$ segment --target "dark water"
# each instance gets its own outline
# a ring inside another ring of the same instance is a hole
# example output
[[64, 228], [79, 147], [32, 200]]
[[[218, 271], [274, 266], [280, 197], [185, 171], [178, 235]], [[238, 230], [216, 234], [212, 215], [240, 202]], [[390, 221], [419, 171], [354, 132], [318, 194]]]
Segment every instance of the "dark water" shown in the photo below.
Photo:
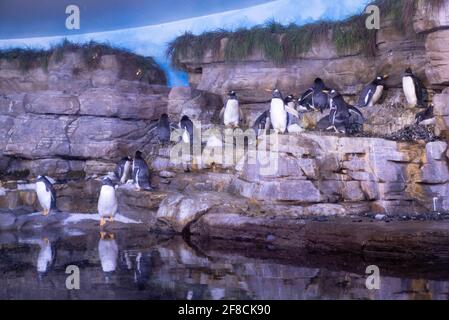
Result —
[[[449, 277], [443, 274], [435, 276], [433, 272], [424, 270], [413, 276], [388, 274], [381, 276], [381, 290], [368, 290], [365, 285], [366, 277], [364, 273], [367, 263], [358, 261], [355, 267], [350, 265], [355, 262], [343, 260], [336, 265], [334, 257], [329, 257], [329, 268], [323, 259], [313, 265], [308, 258], [298, 262], [275, 258], [276, 252], [271, 249], [226, 249], [227, 243], [221, 241], [219, 246], [206, 245], [207, 249], [201, 249], [196, 245], [190, 245], [181, 238], [163, 239], [145, 232], [126, 231], [100, 235], [98, 231], [85, 234], [70, 232], [40, 232], [30, 234], [0, 233], [0, 299], [290, 299], [447, 299], [449, 291]], [[71, 265], [77, 266], [80, 271], [80, 290], [66, 290], [66, 268]]]

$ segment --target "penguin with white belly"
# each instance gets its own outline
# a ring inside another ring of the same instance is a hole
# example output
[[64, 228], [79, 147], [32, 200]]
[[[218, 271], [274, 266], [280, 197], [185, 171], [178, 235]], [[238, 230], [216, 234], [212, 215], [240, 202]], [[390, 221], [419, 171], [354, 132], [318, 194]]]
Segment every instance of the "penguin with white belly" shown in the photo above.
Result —
[[403, 90], [409, 107], [425, 107], [425, 100], [427, 97], [427, 92], [425, 88], [422, 84], [420, 80], [413, 74], [411, 68], [407, 68], [402, 78]]
[[37, 271], [40, 279], [42, 279], [49, 271], [52, 265], [54, 260], [55, 254], [54, 247], [53, 249], [52, 244], [48, 238], [44, 238], [38, 243], [40, 248], [37, 260]]
[[119, 180], [121, 184], [125, 184], [131, 176], [132, 160], [130, 156], [122, 158], [119, 162], [118, 162], [114, 171], [116, 178]]
[[272, 91], [272, 98], [270, 106], [270, 115], [271, 125], [276, 132], [284, 134], [287, 130], [288, 118], [287, 112], [285, 106], [284, 100], [281, 93], [277, 88]]
[[377, 103], [378, 103], [382, 96], [385, 86], [385, 81], [388, 77], [388, 75], [383, 75], [385, 76], [380, 76], [376, 77], [373, 81], [364, 88], [360, 94], [357, 106], [360, 107], [371, 107]]
[[187, 115], [184, 115], [181, 119], [179, 125], [179, 126], [182, 131], [182, 141], [185, 143], [193, 145], [193, 133], [194, 127], [193, 123]]
[[106, 219], [109, 219], [110, 222], [113, 222], [114, 216], [116, 215], [118, 208], [118, 203], [116, 195], [115, 188], [110, 178], [106, 177], [102, 179], [102, 186], [100, 191], [100, 195], [98, 201], [98, 212], [100, 216], [100, 226], [103, 227], [106, 223]]
[[300, 133], [304, 131], [304, 130], [301, 126], [300, 122], [301, 120], [301, 116], [297, 110], [296, 109], [296, 103], [294, 95], [290, 95], [285, 98], [284, 102], [287, 113], [288, 120], [287, 121], [287, 131], [290, 133]]
[[298, 101], [299, 107], [299, 111], [304, 112], [314, 111], [319, 109], [322, 112], [329, 107], [329, 99], [327, 93], [328, 90], [324, 82], [321, 78], [316, 78], [313, 85], [305, 92], [302, 95]]
[[43, 209], [43, 215], [46, 216], [52, 211], [56, 209], [56, 193], [52, 183], [51, 183], [47, 177], [43, 176], [38, 176], [36, 184], [36, 191], [38, 199], [40, 204]]
[[150, 185], [150, 173], [149, 168], [146, 162], [142, 156], [142, 152], [136, 151], [132, 167], [133, 178], [133, 182], [136, 186], [138, 191], [143, 190], [151, 191], [155, 189]]
[[225, 126], [239, 127], [240, 122], [243, 120], [243, 116], [235, 90], [228, 93], [228, 98], [223, 108], [220, 113], [220, 118]]

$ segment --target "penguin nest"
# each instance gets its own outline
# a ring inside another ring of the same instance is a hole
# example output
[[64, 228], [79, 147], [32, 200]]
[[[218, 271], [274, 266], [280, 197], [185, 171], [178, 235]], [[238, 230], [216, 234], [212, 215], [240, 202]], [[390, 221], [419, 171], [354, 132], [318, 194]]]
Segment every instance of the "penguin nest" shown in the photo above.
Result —
[[406, 127], [390, 135], [384, 137], [391, 140], [400, 141], [405, 141], [409, 142], [412, 141], [423, 140], [426, 142], [431, 142], [440, 139], [435, 135], [433, 126], [415, 125], [417, 124]]

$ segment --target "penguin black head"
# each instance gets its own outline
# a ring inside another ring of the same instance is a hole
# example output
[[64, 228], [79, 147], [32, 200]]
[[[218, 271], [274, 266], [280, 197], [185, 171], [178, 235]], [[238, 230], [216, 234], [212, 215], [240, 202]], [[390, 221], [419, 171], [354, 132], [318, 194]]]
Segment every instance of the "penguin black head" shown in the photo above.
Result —
[[135, 157], [133, 158], [138, 159], [142, 159], [142, 152], [140, 151], [136, 151], [135, 153]]
[[125, 157], [124, 157], [120, 160], [125, 161], [132, 161], [132, 158], [129, 156]]
[[229, 99], [236, 99], [237, 97], [236, 92], [234, 91], [229, 91], [228, 93]]
[[295, 99], [293, 95], [290, 95], [286, 97], [284, 101], [286, 105], [287, 104], [295, 101]]
[[411, 68], [409, 66], [405, 71], [404, 75], [407, 76], [412, 76], [413, 74], [413, 72]]
[[384, 76], [378, 76], [374, 79], [372, 83], [375, 85], [385, 85], [385, 80], [390, 76], [386, 75], [382, 75]]
[[185, 116], [182, 116], [181, 121], [189, 121], [190, 119], [187, 115], [183, 115]]
[[163, 114], [162, 114], [159, 120], [159, 123], [162, 124], [169, 124], [169, 118], [167, 114], [165, 113]]
[[315, 89], [321, 90], [325, 89], [325, 85], [322, 79], [320, 78], [316, 78], [314, 81], [314, 85], [313, 85]]
[[105, 186], [110, 186], [114, 187], [113, 186], [112, 180], [108, 177], [104, 177], [102, 180], [102, 185]]
[[282, 95], [283, 94], [279, 91], [281, 90], [275, 89], [272, 91], [272, 95], [273, 99], [279, 99], [283, 100]]

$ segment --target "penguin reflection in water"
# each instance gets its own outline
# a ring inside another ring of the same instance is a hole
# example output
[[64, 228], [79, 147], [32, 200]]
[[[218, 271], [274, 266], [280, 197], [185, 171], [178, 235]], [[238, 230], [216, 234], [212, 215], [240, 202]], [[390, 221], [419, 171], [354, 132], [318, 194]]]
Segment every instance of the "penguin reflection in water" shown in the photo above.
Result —
[[114, 271], [115, 272], [117, 268], [118, 254], [119, 252], [117, 243], [115, 239], [114, 234], [110, 233], [102, 232], [100, 234], [100, 239], [98, 245], [98, 249], [102, 270], [104, 272], [107, 282]]
[[23, 243], [33, 245], [39, 245], [39, 252], [37, 258], [36, 269], [38, 276], [40, 280], [44, 278], [52, 268], [54, 264], [55, 260], [56, 252], [56, 247], [47, 237], [39, 238], [38, 239], [34, 238], [32, 239], [20, 240], [20, 243]]
[[228, 98], [223, 108], [220, 113], [220, 119], [222, 119], [222, 123], [226, 126], [239, 127], [240, 122], [243, 121], [243, 115], [238, 101], [237, 96], [235, 91], [230, 91], [228, 94]]
[[100, 226], [102, 227], [106, 224], [106, 220], [108, 217], [110, 222], [113, 222], [114, 216], [116, 215], [118, 208], [118, 203], [116, 195], [115, 188], [110, 178], [106, 177], [102, 179], [102, 185], [98, 202], [98, 212], [100, 216]]
[[47, 177], [43, 176], [38, 176], [36, 184], [36, 191], [38, 199], [40, 204], [43, 209], [43, 216], [47, 216], [51, 211], [56, 210], [56, 193], [53, 185]]
[[136, 151], [132, 167], [133, 181], [138, 191], [143, 190], [151, 191], [155, 189], [151, 186], [150, 179], [150, 173], [149, 168], [145, 160], [143, 159], [141, 151]]
[[340, 93], [335, 90], [332, 90], [329, 95], [330, 97], [330, 108], [331, 110], [329, 115], [320, 120], [317, 126], [318, 129], [327, 131], [329, 130], [333, 130], [338, 133], [342, 133], [351, 134], [360, 132], [363, 128], [363, 124], [365, 120], [361, 112], [356, 108], [346, 103]]

